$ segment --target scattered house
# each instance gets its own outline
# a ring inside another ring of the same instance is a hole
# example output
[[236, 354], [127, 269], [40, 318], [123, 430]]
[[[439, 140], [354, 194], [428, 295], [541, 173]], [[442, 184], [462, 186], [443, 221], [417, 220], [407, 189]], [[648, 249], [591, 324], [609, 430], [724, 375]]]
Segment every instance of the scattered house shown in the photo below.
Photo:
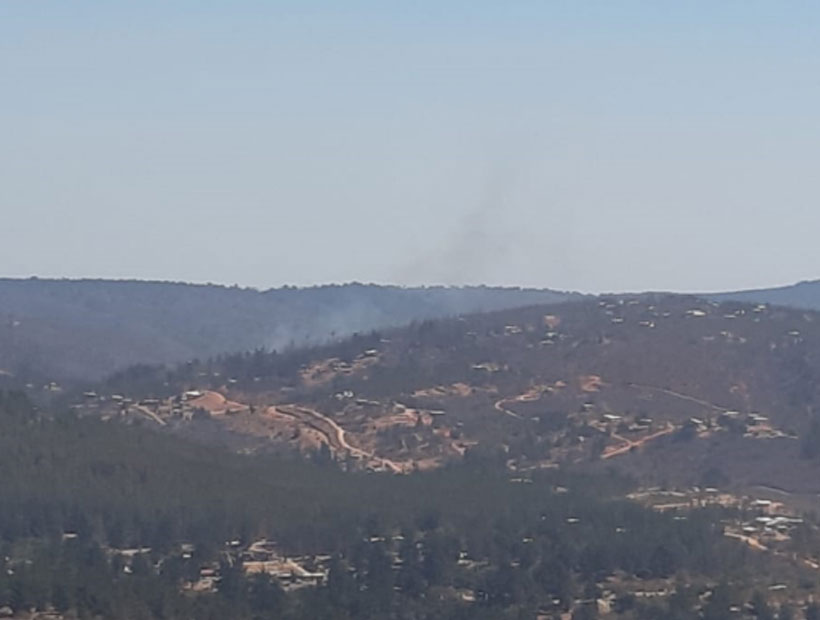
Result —
[[557, 328], [560, 323], [560, 318], [555, 315], [545, 315], [543, 318], [544, 324], [551, 329]]
[[325, 571], [309, 571], [294, 560], [286, 558], [279, 558], [275, 560], [243, 562], [242, 567], [246, 575], [263, 573], [284, 582], [292, 587], [319, 586], [325, 583], [329, 574]]
[[470, 367], [474, 370], [490, 372], [497, 372], [500, 370], [500, 366], [498, 364], [490, 362], [483, 362], [485, 363], [474, 364]]
[[376, 407], [380, 405], [379, 401], [364, 399], [365, 398], [360, 398], [355, 401], [357, 405], [362, 406], [372, 407]]

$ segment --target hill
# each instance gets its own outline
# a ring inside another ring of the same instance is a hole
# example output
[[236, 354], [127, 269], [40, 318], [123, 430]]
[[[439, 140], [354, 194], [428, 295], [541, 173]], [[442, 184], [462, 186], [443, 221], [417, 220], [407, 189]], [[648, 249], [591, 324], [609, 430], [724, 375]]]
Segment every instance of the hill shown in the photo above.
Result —
[[[303, 453], [315, 468], [328, 468], [328, 479], [297, 489], [287, 502], [308, 523], [317, 506], [327, 507], [318, 519], [357, 540], [354, 523], [364, 521], [357, 543], [339, 549], [361, 592], [383, 587], [368, 581], [367, 544], [383, 545], [393, 559], [393, 604], [415, 618], [405, 593], [424, 593], [423, 607], [455, 597], [468, 604], [465, 617], [734, 618], [729, 608], [749, 610], [737, 617], [773, 617], [770, 603], [789, 618], [789, 605], [816, 613], [811, 605], [820, 575], [820, 525], [815, 517], [820, 492], [820, 313], [738, 302], [717, 303], [692, 296], [608, 297], [417, 322], [404, 327], [364, 333], [336, 343], [277, 353], [241, 353], [173, 367], [143, 366], [120, 372], [76, 398], [72, 432], [95, 417], [127, 437], [119, 422], [147, 441], [146, 428], [172, 436], [158, 436], [151, 452], [174, 453], [173, 443], [232, 464], [242, 481], [221, 493], [241, 514], [253, 515], [254, 502], [237, 493], [257, 477], [275, 485], [300, 478], [295, 471], [283, 475], [275, 454]], [[426, 536], [417, 532], [435, 523], [464, 572], [451, 572], [444, 582], [451, 589], [430, 589], [442, 573], [432, 571], [427, 582], [405, 572], [404, 540], [416, 540], [422, 564], [431, 558]], [[643, 511], [625, 516], [614, 503], [584, 513], [574, 504], [579, 487], [597, 499], [626, 496], [660, 519], [655, 523]], [[198, 475], [220, 480], [220, 472], [199, 464], [189, 478], [194, 493], [206, 492], [196, 513], [211, 510], [206, 490]], [[155, 459], [172, 485], [177, 467], [169, 456]], [[262, 513], [282, 521], [284, 506], [260, 503]], [[367, 617], [352, 599], [343, 605], [351, 617]], [[242, 463], [257, 463], [256, 477], [244, 477]], [[249, 491], [261, 499], [276, 490]], [[556, 518], [562, 530], [543, 529]], [[485, 550], [503, 540], [499, 553]], [[574, 552], [575, 535], [586, 541]], [[524, 490], [514, 498], [504, 487]]]
[[170, 363], [211, 357], [221, 353], [260, 349], [279, 349], [337, 339], [362, 330], [403, 324], [415, 320], [576, 298], [580, 295], [541, 290], [478, 287], [468, 288], [405, 288], [355, 284], [298, 289], [289, 287], [264, 291], [223, 286], [141, 281], [2, 279], [0, 285], [0, 371], [29, 378], [56, 380], [96, 378], [136, 363]]
[[739, 301], [749, 303], [763, 303], [805, 309], [820, 310], [820, 280], [804, 281], [793, 285], [764, 289], [738, 291], [709, 295], [708, 298], [718, 301]]
[[[693, 297], [646, 296], [588, 300], [420, 322], [407, 327], [358, 336], [340, 343], [278, 354], [259, 353], [229, 356], [169, 369], [142, 367], [113, 377], [79, 407], [84, 410], [146, 419], [145, 407], [134, 409], [141, 399], [169, 430], [227, 442], [242, 450], [259, 451], [283, 444], [305, 451], [327, 449], [339, 459], [399, 471], [441, 466], [475, 449], [500, 454], [515, 470], [593, 462], [619, 467], [658, 447], [685, 442], [680, 458], [664, 462], [662, 447], [650, 467], [629, 470], [646, 480], [698, 484], [708, 476], [730, 478], [746, 485], [791, 486], [794, 491], [819, 492], [815, 454], [820, 453], [820, 355], [820, 314], [734, 302], [720, 304]], [[703, 456], [700, 448], [716, 445]]]
[[[618, 603], [620, 618], [670, 617], [655, 601], [636, 601], [634, 592], [675, 587], [692, 595], [683, 602], [669, 601], [669, 609], [702, 606], [694, 593], [710, 592], [731, 577], [743, 585], [732, 589], [731, 598], [741, 603], [775, 579], [814, 588], [816, 579], [810, 570], [777, 557], [751, 556], [745, 546], [724, 536], [714, 509], [694, 511], [685, 521], [624, 500], [625, 481], [613, 476], [594, 477], [556, 472], [534, 473], [525, 484], [488, 460], [470, 459], [456, 467], [405, 476], [344, 473], [326, 463], [240, 456], [110, 422], [67, 416], [52, 419], [39, 415], [20, 394], [0, 392], [0, 489], [5, 507], [0, 516], [0, 599], [4, 618], [185, 618], [254, 620], [326, 618], [376, 620], [555, 618], [570, 611], [584, 618], [600, 604]], [[801, 600], [797, 591], [784, 600]]]

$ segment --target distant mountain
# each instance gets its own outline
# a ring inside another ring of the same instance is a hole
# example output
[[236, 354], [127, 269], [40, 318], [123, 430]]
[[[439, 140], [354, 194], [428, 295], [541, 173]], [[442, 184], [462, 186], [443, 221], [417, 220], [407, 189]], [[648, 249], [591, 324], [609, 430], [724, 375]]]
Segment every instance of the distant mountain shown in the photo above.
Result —
[[277, 349], [329, 341], [358, 332], [408, 323], [418, 320], [581, 298], [580, 294], [530, 289], [478, 287], [440, 287], [408, 288], [359, 284], [332, 285], [307, 288], [286, 287], [264, 291], [235, 287], [162, 282], [93, 280], [53, 280], [33, 279], [0, 279], [0, 377], [11, 375], [40, 379], [93, 379], [133, 364], [177, 362], [225, 353], [259, 349]]
[[772, 288], [729, 292], [709, 295], [708, 297], [717, 301], [739, 301], [751, 303], [764, 303], [811, 310], [820, 310], [820, 280], [805, 281], [792, 285]]

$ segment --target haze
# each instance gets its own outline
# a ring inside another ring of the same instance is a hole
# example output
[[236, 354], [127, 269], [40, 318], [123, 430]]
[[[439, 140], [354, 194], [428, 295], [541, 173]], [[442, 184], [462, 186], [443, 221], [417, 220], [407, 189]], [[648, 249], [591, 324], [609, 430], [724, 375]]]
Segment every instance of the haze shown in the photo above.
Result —
[[516, 2], [323, 3], [309, 2], [6, 2], [0, 3], [0, 262], [4, 276], [113, 277], [225, 282], [263, 287], [351, 280], [413, 284], [491, 283], [585, 290], [715, 290], [763, 286], [816, 277], [820, 147], [819, 8], [814, 3], [712, 2]]

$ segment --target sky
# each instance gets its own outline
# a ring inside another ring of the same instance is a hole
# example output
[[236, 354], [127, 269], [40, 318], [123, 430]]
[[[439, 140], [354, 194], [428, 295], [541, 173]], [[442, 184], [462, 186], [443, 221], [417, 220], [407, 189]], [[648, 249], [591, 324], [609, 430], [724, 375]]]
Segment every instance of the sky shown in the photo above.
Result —
[[655, 290], [704, 291], [770, 286], [820, 276], [820, 3], [736, 1], [640, 2], [601, 0], [359, 2], [155, 0], [131, 1], [0, 0], [0, 276], [141, 278], [267, 287], [353, 281], [403, 284], [488, 284], [543, 287], [591, 292]]

